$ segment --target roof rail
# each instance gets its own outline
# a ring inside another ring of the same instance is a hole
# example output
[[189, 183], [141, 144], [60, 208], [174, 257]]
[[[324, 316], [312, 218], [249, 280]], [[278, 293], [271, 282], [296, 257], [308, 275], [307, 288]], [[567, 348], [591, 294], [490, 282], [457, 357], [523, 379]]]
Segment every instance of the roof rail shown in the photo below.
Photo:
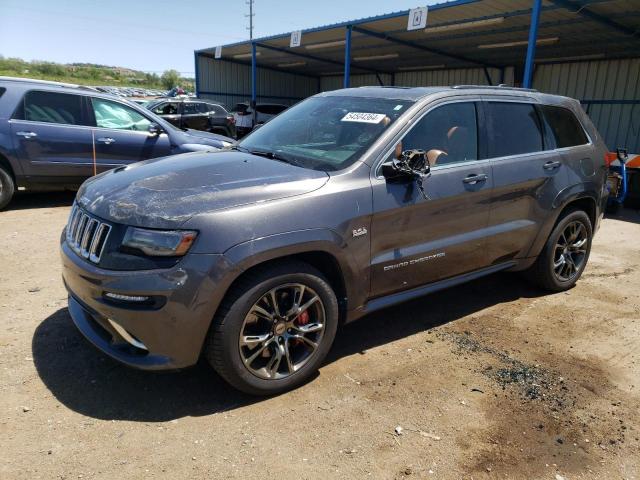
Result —
[[450, 87], [456, 89], [489, 89], [510, 90], [526, 92], [539, 92], [535, 89], [522, 88], [518, 87], [512, 87], [505, 84], [501, 84], [497, 86], [468, 85], [457, 85]]
[[97, 91], [94, 87], [82, 85], [60, 82], [45, 80], [20, 77], [0, 76], [0, 81], [8, 81], [25, 82], [45, 85], [62, 87], [71, 88], [84, 89]]

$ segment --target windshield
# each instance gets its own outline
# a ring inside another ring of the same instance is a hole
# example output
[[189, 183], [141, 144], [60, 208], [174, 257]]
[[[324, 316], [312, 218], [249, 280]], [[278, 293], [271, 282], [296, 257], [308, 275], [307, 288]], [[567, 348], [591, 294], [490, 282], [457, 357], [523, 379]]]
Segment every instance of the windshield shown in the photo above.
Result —
[[374, 142], [413, 102], [408, 101], [376, 98], [334, 96], [310, 98], [292, 107], [253, 132], [239, 143], [240, 148], [246, 151], [272, 154], [272, 158], [277, 158], [305, 168], [327, 171], [340, 170], [353, 164]]

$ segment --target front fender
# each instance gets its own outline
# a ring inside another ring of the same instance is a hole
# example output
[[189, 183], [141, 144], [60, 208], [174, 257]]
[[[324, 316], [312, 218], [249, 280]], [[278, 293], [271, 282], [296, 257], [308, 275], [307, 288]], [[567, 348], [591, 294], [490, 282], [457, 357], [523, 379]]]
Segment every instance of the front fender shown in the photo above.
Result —
[[318, 229], [307, 229], [276, 234], [247, 241], [229, 248], [224, 254], [229, 261], [244, 271], [258, 264], [284, 257], [313, 252], [321, 252], [331, 255], [336, 261], [341, 270], [348, 300], [347, 310], [351, 310], [364, 303], [368, 294], [369, 283], [367, 270], [359, 267], [356, 261], [347, 248], [347, 241], [335, 231], [328, 229], [320, 228]]

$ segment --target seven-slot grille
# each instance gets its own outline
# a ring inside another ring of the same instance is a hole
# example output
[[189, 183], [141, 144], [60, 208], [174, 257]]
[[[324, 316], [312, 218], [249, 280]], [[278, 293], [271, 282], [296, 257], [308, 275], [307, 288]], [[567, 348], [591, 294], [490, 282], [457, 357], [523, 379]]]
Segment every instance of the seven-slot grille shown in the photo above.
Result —
[[98, 263], [110, 232], [111, 226], [92, 217], [83, 212], [78, 206], [74, 204], [68, 222], [66, 232], [66, 240], [69, 246], [78, 254], [94, 263]]

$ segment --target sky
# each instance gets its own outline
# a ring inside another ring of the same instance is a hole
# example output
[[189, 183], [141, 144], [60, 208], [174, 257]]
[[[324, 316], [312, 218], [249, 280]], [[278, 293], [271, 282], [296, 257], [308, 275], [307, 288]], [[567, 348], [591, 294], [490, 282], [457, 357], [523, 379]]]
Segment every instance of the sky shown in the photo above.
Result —
[[[0, 55], [28, 60], [42, 60], [63, 63], [84, 62], [123, 67], [158, 73], [171, 68], [178, 70], [185, 76], [193, 76], [193, 50], [242, 41], [249, 38], [247, 0], [0, 0]], [[420, 0], [324, 0], [316, 1], [288, 0], [254, 0], [254, 38], [391, 12], [439, 2]]]

